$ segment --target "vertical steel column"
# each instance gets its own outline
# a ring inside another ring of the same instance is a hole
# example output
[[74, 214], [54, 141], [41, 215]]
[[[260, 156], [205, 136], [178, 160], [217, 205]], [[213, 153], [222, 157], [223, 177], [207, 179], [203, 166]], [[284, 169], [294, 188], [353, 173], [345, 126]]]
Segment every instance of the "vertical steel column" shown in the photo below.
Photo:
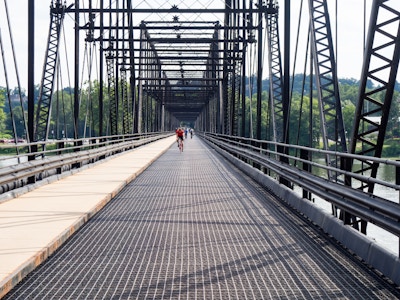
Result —
[[100, 27], [99, 46], [100, 50], [99, 61], [99, 97], [98, 102], [99, 100], [99, 125], [98, 123], [99, 131], [99, 137], [104, 136], [103, 123], [104, 125], [104, 91], [103, 93], [104, 85], [103, 81], [104, 73], [104, 45], [103, 41], [104, 37], [103, 38], [104, 32], [104, 12], [103, 14], [104, 6], [104, 0], [100, 0], [100, 9], [103, 13], [100, 13]]
[[[309, 0], [309, 7], [311, 31], [310, 33], [312, 50], [312, 57], [315, 69], [315, 75], [319, 104], [321, 128], [324, 149], [342, 152], [347, 152], [347, 148], [340, 96], [338, 83], [336, 62], [334, 52], [332, 36], [327, 0]], [[339, 168], [341, 166], [338, 157], [325, 154], [326, 165]], [[338, 173], [328, 170], [328, 178], [332, 181], [339, 181]], [[332, 204], [333, 215], [337, 215], [337, 208]]]
[[221, 123], [222, 129], [221, 133], [225, 134], [229, 134], [229, 92], [228, 88], [229, 84], [229, 71], [231, 62], [229, 52], [229, 44], [228, 42], [230, 30], [228, 28], [230, 24], [231, 10], [231, 0], [225, 0], [224, 31], [224, 38], [223, 47], [224, 51], [223, 54], [222, 87], [222, 111], [221, 109], [222, 118]]
[[131, 132], [131, 118], [130, 103], [130, 99], [128, 91], [127, 76], [127, 71], [125, 67], [121, 67], [121, 88], [122, 96], [121, 101], [122, 99], [123, 112], [122, 110], [123, 116], [123, 134], [130, 134]]
[[115, 58], [114, 54], [112, 50], [113, 46], [114, 45], [110, 44], [106, 58], [107, 72], [108, 85], [109, 103], [109, 113], [110, 135], [118, 135], [117, 118], [117, 113], [116, 94], [116, 90], [115, 67]]
[[[291, 13], [290, 6], [290, 0], [286, 0], [285, 3], [284, 35], [285, 44], [284, 45], [284, 59], [283, 80], [283, 84], [281, 92], [282, 92], [282, 119], [283, 131], [282, 142], [289, 144], [289, 120], [290, 98], [290, 33], [290, 17]], [[277, 146], [277, 153], [288, 154], [288, 147]], [[290, 182], [286, 179], [280, 176], [279, 178], [279, 182], [287, 187], [291, 187]], [[288, 158], [283, 155], [279, 158], [281, 162], [288, 164], [289, 162]], [[275, 38], [278, 38], [279, 34], [275, 34], [278, 36]], [[279, 26], [276, 23], [275, 26]], [[272, 7], [272, 3], [270, 3]], [[272, 80], [272, 78], [269, 79]]]
[[[330, 145], [335, 144], [335, 151], [347, 152], [345, 133], [339, 91], [332, 37], [329, 15], [326, 0], [309, 0], [309, 8], [310, 12], [312, 33], [311, 38], [313, 49], [313, 56], [315, 64], [317, 88], [320, 108], [322, 136], [325, 150], [331, 149]], [[327, 155], [327, 165], [339, 166], [339, 162], [334, 158], [331, 160]], [[330, 179], [336, 180], [335, 174], [329, 174]]]
[[290, 32], [291, 34], [291, 27], [290, 29], [291, 24], [290, 19], [291, 17], [290, 0], [285, 0], [284, 21], [284, 55], [283, 74], [283, 78], [282, 101], [283, 107], [284, 139], [285, 143], [289, 144], [289, 127], [288, 129], [289, 118], [288, 113], [289, 115], [290, 95], [290, 51], [291, 45], [290, 41], [291, 37]]
[[34, 107], [35, 109], [34, 102], [35, 98], [34, 97], [34, 86], [35, 84], [34, 79], [35, 57], [35, 0], [29, 0], [28, 7], [28, 133], [30, 141], [34, 141]]
[[[400, 56], [400, 11], [393, 8], [399, 3], [394, 0], [388, 1], [378, 0], [374, 0], [371, 13], [362, 73], [360, 82], [360, 86], [352, 137], [350, 148], [350, 152], [355, 154], [366, 155], [377, 157], [381, 157], [389, 116], [397, 75]], [[353, 171], [376, 179], [379, 164], [364, 162], [360, 167]], [[373, 193], [374, 187], [374, 182], [361, 182], [357, 188], [362, 190], [367, 189], [369, 193]], [[366, 233], [367, 222], [361, 219], [361, 232]], [[369, 81], [374, 81], [378, 84], [371, 89], [366, 87]], [[371, 117], [380, 117], [380, 122], [374, 121]], [[361, 144], [363, 149], [357, 151], [357, 146]], [[386, 38], [383, 39], [375, 38], [380, 35]]]
[[[79, 25], [79, 0], [75, 0], [75, 5], [76, 9], [75, 14], [75, 36], [74, 45], [75, 49], [74, 74], [74, 97], [73, 120], [73, 129], [74, 139], [78, 139], [79, 135], [79, 112], [80, 106], [79, 108], [80, 98], [79, 100], [80, 92], [79, 94], [80, 89], [79, 82], [80, 78], [79, 73], [80, 46], [80, 42], [79, 40], [80, 36]], [[77, 141], [79, 142], [74, 142], [74, 146], [79, 146], [74, 149], [75, 152], [79, 151], [81, 144], [82, 146], [82, 141]], [[80, 161], [72, 164], [72, 168], [79, 168], [81, 165]]]
[[[221, 94], [220, 93], [221, 89], [220, 88], [222, 81], [218, 80], [217, 83], [217, 87], [213, 88], [211, 104], [208, 105], [208, 111], [209, 117], [212, 121], [212, 123], [208, 124], [209, 128], [209, 131], [215, 132], [219, 132], [220, 124], [220, 107], [218, 104], [221, 102], [220, 99]], [[212, 47], [214, 51], [212, 54], [212, 73], [215, 79], [221, 79], [221, 71], [219, 66], [219, 62], [221, 57], [219, 50], [221, 45], [218, 41], [220, 32], [220, 25], [218, 22], [215, 26], [215, 30], [213, 36], [213, 40]]]
[[[358, 101], [356, 109], [356, 114], [350, 152], [365, 155], [371, 155], [375, 157], [381, 157], [382, 150], [390, 111], [399, 63], [400, 49], [400, 12], [391, 7], [389, 3], [394, 1], [383, 1], [375, 0], [373, 3], [365, 54]], [[376, 178], [378, 168], [378, 164], [365, 164], [359, 173], [371, 171], [370, 176]], [[374, 183], [362, 183], [360, 189], [368, 188], [368, 192], [373, 193]], [[375, 88], [367, 90], [367, 84], [370, 79], [379, 83]], [[357, 143], [362, 143], [363, 147], [361, 151], [356, 151]], [[374, 38], [378, 35], [384, 35], [387, 40], [380, 40]], [[376, 141], [367, 137], [374, 133], [377, 134]], [[371, 116], [380, 117], [380, 122], [372, 121]], [[389, 32], [390, 25], [394, 25], [395, 32]], [[378, 17], [379, 13], [387, 17], [380, 19]], [[382, 102], [380, 95], [384, 92], [384, 98]], [[375, 62], [375, 66], [370, 62]]]
[[[115, 28], [116, 26], [115, 35], [115, 88], [115, 102], [116, 116], [117, 130], [117, 134], [121, 133], [120, 132], [119, 128], [120, 110], [120, 95], [119, 88], [120, 84], [119, 63], [120, 50], [119, 29], [120, 24], [119, 26], [120, 17], [118, 12], [116, 13]], [[119, 0], [114, 0], [116, 8], [119, 9]]]
[[[247, 63], [246, 57], [247, 45], [249, 42], [247, 38], [247, 25], [248, 20], [247, 15], [244, 11], [243, 13], [242, 18], [242, 27], [243, 25], [242, 34], [243, 38], [242, 59], [242, 74], [241, 79], [242, 93], [241, 98], [242, 96], [241, 117], [241, 124], [240, 128], [241, 128], [240, 136], [245, 137], [246, 135], [246, 87], [246, 73]], [[246, 0], [242, 0], [242, 6], [243, 10], [246, 10]]]
[[33, 141], [46, 141], [48, 137], [52, 100], [52, 97], [54, 89], [55, 79], [58, 62], [58, 54], [61, 29], [64, 17], [65, 10], [65, 6], [61, 4], [61, 0], [54, 0], [50, 9], [50, 23], [48, 40], [47, 45], [45, 61], [40, 88], [39, 97], [36, 114], [36, 123], [34, 135], [35, 136]]
[[[133, 27], [133, 14], [131, 11], [128, 15], [129, 39], [129, 54], [130, 76], [130, 90], [131, 96], [132, 102], [131, 100], [132, 105], [131, 109], [132, 121], [132, 133], [137, 133], [136, 112], [136, 103], [137, 99], [136, 94], [136, 76], [135, 72], [134, 53], [134, 44], [133, 40], [134, 36]], [[127, 0], [127, 7], [128, 9], [132, 9], [132, 0]]]
[[278, 9], [273, 2], [273, 0], [269, 0], [266, 12], [266, 21], [267, 39], [269, 62], [270, 104], [270, 108], [272, 124], [273, 136], [274, 141], [283, 143], [285, 137], [284, 132], [285, 124], [283, 98], [283, 82], [282, 67], [280, 45], [278, 23]]
[[109, 135], [118, 135], [118, 121], [117, 123], [118, 117], [116, 87], [117, 83], [116, 82], [116, 70], [115, 72], [116, 65], [115, 58], [116, 54], [114, 50], [115, 44], [111, 41], [115, 38], [112, 35], [112, 0], [109, 0], [109, 39], [106, 57], [107, 77], [108, 87], [109, 105], [109, 109], [108, 113], [109, 117], [109, 129], [110, 127]]
[[256, 139], [261, 140], [262, 124], [261, 115], [262, 117], [262, 78], [263, 68], [262, 64], [263, 48], [263, 37], [262, 22], [263, 18], [261, 9], [263, 5], [263, 0], [259, 0], [258, 5], [259, 9], [258, 16], [258, 22], [257, 27], [258, 35], [257, 66], [257, 100], [256, 109], [257, 113], [256, 120]]
[[[230, 56], [231, 60], [229, 89], [230, 93], [229, 102], [230, 103], [229, 108], [230, 108], [229, 133], [231, 135], [237, 135], [237, 129], [236, 131], [237, 123], [237, 113], [236, 82], [236, 68], [237, 64], [236, 59], [236, 42], [232, 42], [237, 38], [237, 33], [235, 29], [230, 29], [230, 40], [233, 40], [229, 44]], [[230, 26], [236, 27], [237, 16], [233, 11], [230, 24]], [[235, 10], [237, 9], [236, 4], [236, 0], [234, 0], [232, 5], [232, 9]]]
[[[149, 125], [149, 93], [150, 85], [152, 84], [151, 79], [149, 79], [151, 76], [150, 70], [149, 66], [151, 66], [150, 61], [150, 56], [149, 51], [145, 51], [144, 66], [144, 72], [145, 72], [144, 76], [146, 79], [144, 83], [145, 84], [145, 88], [143, 94], [143, 103], [142, 107], [143, 121], [143, 132], [147, 133], [149, 130], [148, 123]], [[147, 30], [146, 29], [146, 33], [145, 50], [149, 50], [148, 38], [147, 34]]]
[[[224, 96], [225, 92], [223, 88], [224, 84], [227, 84], [227, 79], [225, 76], [225, 71], [224, 73], [225, 66], [226, 68], [224, 58], [225, 58], [225, 54], [219, 52], [218, 57], [219, 61], [222, 61], [222, 65], [219, 65], [217, 69], [218, 69], [218, 77], [222, 79], [218, 82], [218, 97], [216, 105], [216, 128], [217, 126], [216, 132], [219, 133], [224, 133], [224, 117], [223, 113], [224, 109]], [[218, 42], [218, 47], [220, 50], [224, 50], [224, 43]], [[217, 39], [220, 40], [221, 38], [221, 31], [218, 31], [218, 35]]]
[[[35, 57], [35, 0], [29, 0], [28, 5], [28, 69], [28, 85], [27, 89], [28, 93], [28, 129], [29, 141], [34, 141], [34, 128], [35, 106], [34, 99], [35, 101], [34, 92], [34, 86], [35, 84], [34, 79]], [[38, 150], [36, 145], [32, 145], [29, 149], [29, 153], [34, 153]], [[35, 183], [35, 176], [28, 177], [28, 183]], [[35, 155], [28, 155], [28, 161], [35, 160]]]
[[74, 121], [74, 139], [77, 139], [79, 134], [78, 130], [79, 118], [79, 90], [80, 92], [79, 84], [80, 76], [79, 71], [80, 49], [80, 44], [79, 37], [80, 39], [79, 28], [79, 0], [75, 0], [75, 9], [76, 7], [75, 16], [75, 38], [74, 42], [75, 50], [74, 73]]
[[142, 79], [144, 75], [143, 66], [143, 56], [145, 52], [143, 50], [145, 42], [144, 43], [145, 35], [145, 25], [142, 21], [141, 25], [140, 34], [140, 38], [139, 65], [139, 80], [138, 95], [137, 118], [137, 131], [138, 133], [142, 133], [142, 122], [143, 90], [143, 79]]

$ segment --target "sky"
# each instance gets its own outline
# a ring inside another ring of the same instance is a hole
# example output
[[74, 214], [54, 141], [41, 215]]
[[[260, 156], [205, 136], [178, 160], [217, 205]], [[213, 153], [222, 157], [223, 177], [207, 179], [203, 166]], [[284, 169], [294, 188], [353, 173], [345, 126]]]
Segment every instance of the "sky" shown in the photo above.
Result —
[[[364, 2], [366, 7], [367, 22], [373, 0], [327, 0], [334, 39], [337, 31], [338, 40], [334, 42], [338, 64], [337, 69], [339, 78], [360, 78], [362, 66], [364, 26]], [[8, 7], [20, 81], [23, 88], [27, 87], [27, 38], [28, 0], [1, 0], [0, 5], [0, 30], [3, 43], [10, 89], [16, 87], [17, 83], [13, 60], [5, 10], [5, 2]], [[36, 17], [35, 24], [35, 83], [39, 83], [41, 79], [48, 34], [49, 22], [49, 7], [52, 0], [35, 0], [35, 13]], [[308, 15], [308, 1], [304, 0], [301, 30], [299, 53], [295, 73], [302, 73], [304, 62], [301, 57], [305, 57], [305, 46]], [[292, 42], [295, 42], [299, 16], [301, 0], [294, 0], [290, 3], [292, 7]], [[0, 60], [0, 86], [6, 86], [3, 62]], [[73, 28], [72, 16], [67, 15], [65, 21], [65, 28], [72, 32]], [[280, 20], [282, 23], [283, 17], [284, 0], [279, 0], [280, 8]], [[400, 11], [400, 0], [390, 0], [388, 5], [396, 5]], [[73, 42], [71, 38], [66, 47], [73, 48]], [[67, 5], [71, 4], [74, 0], [66, 0]], [[280, 32], [283, 32], [283, 24], [280, 24]], [[69, 61], [69, 68], [72, 69], [72, 61]], [[177, 5], [184, 2], [176, 0]], [[281, 37], [281, 44], [283, 48], [283, 37]], [[292, 44], [292, 56], [294, 51], [294, 45]], [[205, 0], [206, 4], [214, 1]], [[159, 2], [164, 0], [152, 0]], [[337, 28], [336, 25], [336, 15], [337, 17]], [[289, 68], [293, 70], [293, 65]], [[335, 8], [337, 3], [337, 12]]]

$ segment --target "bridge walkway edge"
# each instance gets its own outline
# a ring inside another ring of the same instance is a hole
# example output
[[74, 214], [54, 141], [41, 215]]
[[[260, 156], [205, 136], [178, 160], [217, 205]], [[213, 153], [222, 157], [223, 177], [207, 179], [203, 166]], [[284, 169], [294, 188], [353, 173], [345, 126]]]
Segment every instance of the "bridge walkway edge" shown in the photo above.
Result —
[[318, 226], [325, 232], [331, 236], [373, 268], [377, 270], [396, 284], [400, 286], [400, 258], [393, 253], [384, 248], [371, 238], [362, 234], [348, 225], [343, 225], [343, 222], [336, 217], [327, 213], [315, 205], [311, 202], [300, 197], [290, 189], [267, 176], [263, 172], [258, 169], [253, 167], [232, 155], [222, 150], [216, 149], [219, 153], [234, 165], [245, 173], [259, 184], [271, 191], [271, 193], [307, 217], [312, 222]]
[[[133, 180], [167, 150], [175, 141], [175, 135], [140, 147], [120, 155], [49, 184], [40, 186], [32, 191], [23, 194], [13, 199], [0, 203], [0, 299], [28, 274], [43, 262], [71, 236], [128, 184]], [[86, 201], [81, 201], [83, 196]]]

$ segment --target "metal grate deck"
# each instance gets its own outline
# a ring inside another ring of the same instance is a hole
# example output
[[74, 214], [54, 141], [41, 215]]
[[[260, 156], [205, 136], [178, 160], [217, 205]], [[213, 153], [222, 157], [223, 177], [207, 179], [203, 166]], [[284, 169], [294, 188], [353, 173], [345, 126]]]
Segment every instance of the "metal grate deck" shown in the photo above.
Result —
[[181, 155], [175, 144], [126, 188], [49, 259], [9, 293], [5, 299], [333, 299], [400, 299], [400, 291], [369, 269], [297, 214], [289, 209], [222, 159], [196, 137], [185, 142], [185, 150]]

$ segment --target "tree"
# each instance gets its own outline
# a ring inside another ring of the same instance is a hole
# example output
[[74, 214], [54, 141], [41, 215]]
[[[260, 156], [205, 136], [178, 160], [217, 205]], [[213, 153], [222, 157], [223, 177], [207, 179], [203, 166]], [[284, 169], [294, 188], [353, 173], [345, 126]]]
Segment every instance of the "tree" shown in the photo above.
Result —
[[[292, 144], [315, 147], [319, 147], [319, 140], [321, 135], [320, 128], [320, 118], [319, 114], [318, 101], [316, 97], [313, 98], [312, 107], [312, 125], [310, 129], [310, 98], [304, 95], [302, 100], [299, 93], [294, 93], [292, 99], [291, 104], [289, 124], [289, 133], [290, 143]], [[310, 131], [312, 135], [311, 139], [313, 144], [310, 146]]]
[[9, 138], [11, 137], [9, 133], [6, 129], [7, 127], [7, 122], [6, 124], [7, 118], [7, 116], [4, 111], [5, 106], [6, 90], [5, 88], [0, 88], [0, 137], [3, 138]]
[[386, 139], [391, 138], [396, 138], [400, 137], [400, 118], [399, 114], [400, 110], [400, 93], [396, 91], [395, 90], [393, 97], [390, 110], [388, 124], [386, 135]]
[[341, 102], [343, 107], [342, 110], [344, 125], [346, 131], [346, 135], [348, 139], [349, 139], [353, 131], [355, 112], [356, 107], [354, 103], [350, 100], [345, 100]]

